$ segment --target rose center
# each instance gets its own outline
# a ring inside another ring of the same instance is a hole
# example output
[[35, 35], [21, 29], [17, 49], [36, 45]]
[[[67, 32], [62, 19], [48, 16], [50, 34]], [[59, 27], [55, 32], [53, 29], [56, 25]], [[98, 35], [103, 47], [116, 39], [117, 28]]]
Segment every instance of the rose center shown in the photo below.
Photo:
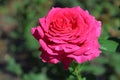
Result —
[[50, 27], [52, 28], [56, 28], [54, 29], [61, 31], [70, 30], [70, 31], [76, 28], [77, 27], [76, 22], [77, 21], [73, 19], [69, 20], [68, 18], [58, 18], [52, 22]]

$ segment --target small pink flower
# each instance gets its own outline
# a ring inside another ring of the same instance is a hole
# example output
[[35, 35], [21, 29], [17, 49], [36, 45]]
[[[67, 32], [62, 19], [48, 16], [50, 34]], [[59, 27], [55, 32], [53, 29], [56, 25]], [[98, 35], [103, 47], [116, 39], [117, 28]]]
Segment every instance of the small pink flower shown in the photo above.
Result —
[[78, 63], [82, 63], [88, 61], [89, 61], [99, 56], [99, 55], [101, 51], [99, 50], [100, 46], [98, 42], [98, 37], [100, 36], [101, 28], [101, 22], [96, 20], [94, 16], [90, 15], [88, 11], [86, 10], [84, 10], [77, 6], [78, 7], [68, 8], [52, 8], [49, 12], [45, 17], [39, 19], [39, 25], [36, 27], [32, 28], [32, 30], [31, 30], [33, 35], [39, 42], [40, 46], [41, 46], [39, 50], [43, 52], [42, 53], [40, 57], [41, 58], [43, 62], [47, 62], [55, 64], [59, 62], [62, 62], [64, 66], [65, 69], [67, 69], [70, 63], [74, 60]]

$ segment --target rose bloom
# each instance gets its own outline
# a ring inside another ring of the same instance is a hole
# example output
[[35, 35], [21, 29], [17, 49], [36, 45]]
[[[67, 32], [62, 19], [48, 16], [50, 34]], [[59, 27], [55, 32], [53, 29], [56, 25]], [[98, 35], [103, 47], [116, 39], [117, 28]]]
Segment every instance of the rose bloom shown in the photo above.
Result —
[[98, 37], [100, 36], [101, 28], [101, 22], [96, 20], [94, 16], [90, 15], [88, 11], [82, 9], [78, 6], [71, 8], [52, 8], [45, 17], [39, 19], [39, 24], [38, 26], [31, 29], [31, 31], [34, 37], [38, 40], [40, 45], [40, 49], [38, 50], [42, 51], [42, 53], [40, 57], [41, 58], [43, 62], [47, 62], [55, 64], [59, 62], [62, 62], [64, 66], [64, 69], [67, 69], [70, 63], [74, 60], [78, 63], [81, 63], [92, 60], [97, 57], [98, 57], [101, 51], [99, 50], [100, 46], [98, 42]]

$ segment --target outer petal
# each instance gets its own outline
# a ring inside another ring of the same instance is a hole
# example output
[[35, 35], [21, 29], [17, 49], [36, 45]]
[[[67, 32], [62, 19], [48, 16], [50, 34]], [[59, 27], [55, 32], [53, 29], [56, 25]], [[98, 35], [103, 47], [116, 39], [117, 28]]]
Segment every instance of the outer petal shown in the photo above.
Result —
[[73, 59], [72, 58], [68, 58], [66, 57], [62, 62], [65, 70], [67, 70], [69, 66]]
[[93, 50], [95, 51], [89, 51], [89, 53], [88, 51], [89, 55], [82, 55], [78, 56], [71, 54], [66, 57], [68, 57], [74, 59], [76, 62], [81, 63], [91, 60], [92, 60], [97, 57], [98, 57], [101, 51], [97, 50]]
[[43, 37], [44, 39], [44, 33], [42, 28], [40, 27], [42, 26], [37, 26], [38, 33], [42, 39]]
[[76, 45], [68, 44], [59, 44], [57, 45], [47, 45], [52, 49], [53, 49], [57, 51], [64, 51], [65, 55], [67, 53], [72, 53], [79, 49], [80, 47]]
[[71, 55], [66, 56], [73, 59], [78, 63], [82, 63], [86, 61], [87, 61], [87, 57], [83, 56], [84, 55], [76, 56], [71, 54]]
[[73, 11], [77, 12], [81, 14], [84, 10], [79, 6], [75, 6], [77, 7], [73, 7], [72, 10], [75, 10]]
[[39, 39], [44, 37], [44, 33], [41, 27], [39, 26], [32, 28], [31, 31], [32, 34], [38, 41]]
[[41, 46], [41, 48], [49, 54], [54, 55], [58, 55], [58, 54], [53, 52], [41, 38], [39, 41], [39, 42]]
[[38, 32], [37, 28], [32, 28], [31, 31], [32, 35], [38, 40], [40, 39], [40, 36]]
[[99, 21], [96, 21], [96, 33], [97, 37], [99, 37], [101, 32], [101, 24], [103, 24]]
[[46, 24], [46, 18], [44, 17], [45, 18], [40, 18], [39, 21], [40, 24], [42, 29], [45, 31], [43, 32], [48, 32], [49, 26], [47, 22]]
[[54, 56], [53, 56], [49, 54], [45, 51], [42, 51], [42, 53], [40, 57], [41, 58], [43, 62], [47, 62], [55, 64], [59, 62], [60, 61], [58, 57]]

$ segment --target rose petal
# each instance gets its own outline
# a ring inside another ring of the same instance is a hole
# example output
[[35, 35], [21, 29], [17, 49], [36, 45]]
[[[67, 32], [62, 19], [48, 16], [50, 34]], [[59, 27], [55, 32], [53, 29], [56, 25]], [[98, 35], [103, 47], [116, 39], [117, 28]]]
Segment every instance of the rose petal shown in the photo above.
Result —
[[37, 26], [37, 29], [41, 38], [45, 37], [44, 36], [44, 33], [41, 27], [42, 26]]
[[40, 57], [41, 58], [43, 62], [47, 62], [55, 64], [59, 62], [59, 60], [54, 56], [48, 54], [44, 51], [43, 51]]
[[58, 55], [58, 54], [53, 52], [41, 38], [39, 41], [39, 42], [41, 46], [44, 51], [48, 51], [46, 52], [52, 55]]
[[87, 61], [87, 57], [82, 55], [80, 56], [76, 56], [71, 54], [71, 55], [66, 56], [73, 59], [78, 63], [82, 63], [86, 61]]
[[42, 29], [45, 31], [43, 32], [48, 32], [49, 27], [48, 24], [48, 22], [47, 24], [45, 20], [47, 19], [43, 18], [40, 18], [39, 21], [40, 24]]
[[67, 70], [69, 66], [73, 59], [70, 58], [66, 58], [62, 60], [63, 65], [65, 70]]
[[32, 35], [38, 40], [41, 38], [38, 32], [37, 28], [32, 28], [31, 31]]
[[100, 21], [96, 21], [96, 25], [97, 29], [96, 27], [96, 33], [97, 37], [99, 37], [101, 32], [101, 22]]

